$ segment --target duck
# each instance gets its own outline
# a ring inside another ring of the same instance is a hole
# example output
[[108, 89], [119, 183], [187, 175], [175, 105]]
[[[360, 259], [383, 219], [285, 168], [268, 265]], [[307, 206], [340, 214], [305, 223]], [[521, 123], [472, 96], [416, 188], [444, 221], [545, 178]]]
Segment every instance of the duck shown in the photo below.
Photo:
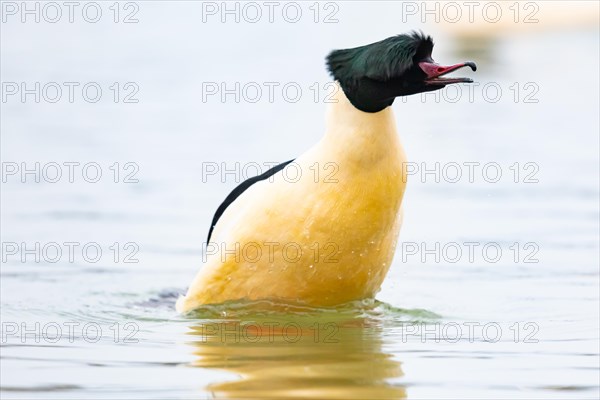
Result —
[[176, 311], [184, 314], [205, 306], [241, 301], [268, 301], [299, 304], [315, 307], [329, 307], [374, 297], [379, 290], [392, 263], [403, 219], [402, 206], [407, 180], [405, 164], [407, 159], [396, 128], [395, 118], [391, 106], [397, 97], [439, 90], [450, 84], [471, 83], [473, 79], [445, 77], [450, 73], [464, 67], [476, 70], [476, 64], [471, 61], [445, 66], [436, 63], [432, 57], [434, 44], [431, 36], [413, 31], [359, 47], [331, 51], [326, 58], [326, 66], [338, 89], [328, 106], [325, 133], [320, 141], [303, 154], [243, 182], [229, 194], [215, 212], [207, 237], [205, 262], [193, 279], [186, 293], [176, 301]]

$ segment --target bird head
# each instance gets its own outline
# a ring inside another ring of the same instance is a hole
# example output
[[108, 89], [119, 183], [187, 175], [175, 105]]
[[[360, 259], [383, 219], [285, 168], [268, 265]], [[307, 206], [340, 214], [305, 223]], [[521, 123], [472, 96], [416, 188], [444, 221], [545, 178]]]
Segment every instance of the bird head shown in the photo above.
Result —
[[468, 65], [475, 72], [476, 64], [470, 61], [448, 66], [439, 65], [432, 60], [432, 53], [434, 44], [430, 36], [426, 36], [421, 33], [413, 32], [409, 34], [397, 35], [375, 43], [355, 48], [332, 51], [327, 57], [327, 67], [334, 79], [339, 82], [346, 96], [355, 107], [362, 111], [369, 112], [378, 112], [391, 105], [396, 97], [438, 90], [449, 84], [462, 83], [473, 83], [470, 78], [444, 78], [447, 74]]

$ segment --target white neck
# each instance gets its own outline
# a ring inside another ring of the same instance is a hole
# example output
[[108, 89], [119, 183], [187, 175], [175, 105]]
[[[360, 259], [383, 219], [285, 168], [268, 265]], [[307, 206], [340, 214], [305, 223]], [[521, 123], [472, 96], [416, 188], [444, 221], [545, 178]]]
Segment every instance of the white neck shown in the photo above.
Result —
[[329, 106], [327, 116], [326, 133], [322, 143], [332, 153], [336, 154], [340, 158], [355, 163], [370, 165], [390, 156], [398, 158], [397, 151], [401, 151], [403, 156], [401, 145], [397, 134], [394, 116], [392, 109], [388, 107], [381, 111], [374, 113], [363, 112], [354, 107], [346, 97], [339, 84], [334, 98]]

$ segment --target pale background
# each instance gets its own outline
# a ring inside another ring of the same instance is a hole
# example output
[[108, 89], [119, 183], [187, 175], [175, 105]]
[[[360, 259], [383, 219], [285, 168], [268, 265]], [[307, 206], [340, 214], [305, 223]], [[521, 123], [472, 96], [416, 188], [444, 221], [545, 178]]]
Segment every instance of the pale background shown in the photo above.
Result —
[[[3, 336], [8, 322], [34, 327], [35, 323], [96, 322], [102, 324], [106, 338], [90, 344], [79, 335], [73, 344], [63, 337], [57, 344], [16, 336], [2, 337], [2, 398], [201, 398], [224, 395], [206, 385], [239, 380], [240, 371], [227, 363], [201, 364], [202, 350], [190, 344], [189, 330], [196, 322], [175, 315], [173, 303], [201, 265], [202, 247], [214, 210], [239, 180], [232, 175], [203, 177], [203, 166], [214, 163], [227, 165], [284, 161], [300, 154], [320, 139], [324, 128], [324, 88], [317, 102], [310, 88], [315, 82], [322, 88], [330, 81], [324, 67], [324, 57], [331, 49], [357, 46], [416, 29], [434, 36], [434, 59], [447, 64], [472, 59], [480, 66], [476, 73], [462, 71], [479, 83], [470, 102], [465, 85], [457, 102], [417, 96], [393, 104], [399, 132], [410, 160], [419, 163], [499, 163], [504, 177], [497, 183], [487, 183], [477, 168], [474, 182], [453, 183], [412, 176], [404, 199], [405, 219], [400, 241], [428, 245], [471, 242], [499, 244], [505, 253], [498, 263], [485, 262], [480, 253], [473, 262], [420, 261], [419, 254], [402, 263], [401, 246], [378, 299], [400, 309], [425, 309], [441, 315], [441, 322], [498, 322], [504, 330], [499, 343], [463, 340], [455, 343], [401, 339], [397, 320], [413, 318], [383, 310], [374, 319], [379, 334], [349, 342], [347, 350], [376, 347], [361, 364], [346, 360], [346, 366], [368, 371], [380, 362], [372, 353], [402, 366], [361, 380], [333, 366], [326, 370], [347, 380], [333, 381], [333, 387], [369, 386], [368, 397], [383, 395], [378, 390], [397, 389], [410, 398], [460, 398], [489, 396], [497, 398], [598, 398], [599, 219], [599, 98], [598, 5], [594, 2], [520, 2], [518, 23], [504, 2], [501, 22], [490, 24], [476, 8], [474, 22], [435, 22], [435, 16], [407, 15], [407, 3], [351, 1], [319, 4], [319, 22], [315, 24], [312, 3], [300, 3], [303, 15], [298, 23], [287, 23], [276, 10], [274, 22], [220, 21], [218, 14], [202, 22], [202, 4], [184, 1], [136, 1], [138, 24], [113, 23], [112, 2], [100, 2], [103, 14], [98, 24], [85, 22], [77, 8], [74, 22], [20, 22], [20, 15], [3, 15], [1, 34], [1, 81], [5, 82], [97, 82], [104, 91], [99, 103], [87, 103], [77, 90], [73, 104], [64, 97], [56, 103], [9, 96], [1, 105], [1, 159], [5, 163], [98, 162], [104, 175], [98, 183], [87, 183], [77, 174], [74, 182], [40, 183], [9, 175], [1, 188], [2, 243], [98, 242], [105, 250], [99, 263], [86, 262], [78, 252], [75, 261], [39, 262], [3, 253], [1, 289]], [[205, 82], [229, 85], [266, 82], [297, 83], [304, 92], [296, 104], [285, 100], [277, 89], [272, 104], [265, 93], [258, 103], [213, 96], [201, 101]], [[266, 387], [282, 380], [260, 366], [284, 367], [287, 361], [262, 349], [251, 364]], [[319, 356], [301, 361], [288, 388], [320, 386], [309, 370], [325, 360]], [[140, 327], [138, 344], [115, 344], [108, 326], [132, 321]], [[109, 86], [134, 82], [139, 88], [136, 104], [113, 103]], [[510, 326], [531, 321], [539, 327], [538, 343], [514, 343]], [[115, 262], [108, 247], [115, 243], [137, 243], [139, 263]], [[111, 164], [136, 163], [138, 183], [113, 183]], [[513, 182], [510, 165], [535, 163], [537, 183]], [[514, 262], [509, 246], [535, 243], [537, 263]], [[481, 87], [489, 83], [503, 90], [497, 102], [486, 101]], [[322, 23], [324, 16], [334, 10], [337, 23]], [[538, 22], [526, 24], [522, 20], [532, 11]], [[236, 359], [235, 347], [230, 347], [224, 359]], [[120, 2], [121, 18], [133, 9]], [[290, 344], [289, 351], [307, 352]]]

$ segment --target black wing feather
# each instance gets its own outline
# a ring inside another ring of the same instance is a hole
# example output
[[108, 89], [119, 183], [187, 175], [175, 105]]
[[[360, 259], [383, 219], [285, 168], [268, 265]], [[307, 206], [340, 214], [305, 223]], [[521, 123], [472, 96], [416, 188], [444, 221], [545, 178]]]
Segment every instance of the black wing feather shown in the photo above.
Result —
[[265, 180], [280, 171], [295, 159], [293, 159], [278, 165], [277, 165], [260, 175], [247, 179], [235, 188], [225, 199], [217, 209], [214, 215], [208, 234], [207, 243], [209, 243], [214, 228], [227, 207], [231, 204], [247, 189], [254, 184], [260, 181]]

